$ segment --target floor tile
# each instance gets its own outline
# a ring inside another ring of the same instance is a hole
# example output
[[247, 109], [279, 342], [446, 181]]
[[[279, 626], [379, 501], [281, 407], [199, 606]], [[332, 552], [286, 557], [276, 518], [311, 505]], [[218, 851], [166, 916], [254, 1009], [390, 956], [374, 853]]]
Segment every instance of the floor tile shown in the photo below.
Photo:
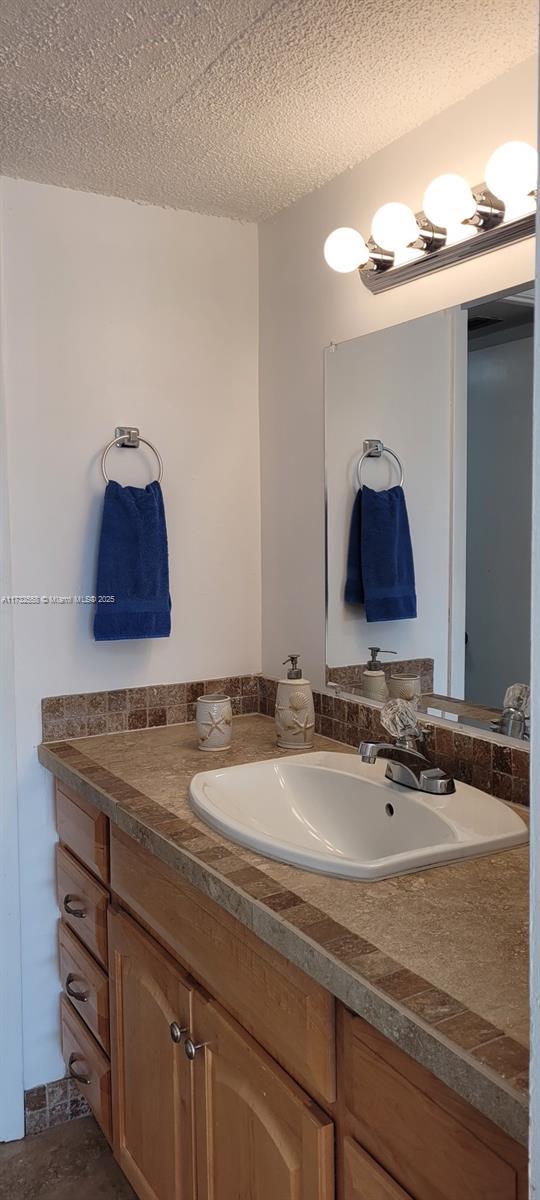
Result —
[[99, 1200], [135, 1200], [135, 1194], [120, 1170], [104, 1137], [92, 1117], [85, 1117], [18, 1141], [0, 1145], [0, 1195], [3, 1200]]

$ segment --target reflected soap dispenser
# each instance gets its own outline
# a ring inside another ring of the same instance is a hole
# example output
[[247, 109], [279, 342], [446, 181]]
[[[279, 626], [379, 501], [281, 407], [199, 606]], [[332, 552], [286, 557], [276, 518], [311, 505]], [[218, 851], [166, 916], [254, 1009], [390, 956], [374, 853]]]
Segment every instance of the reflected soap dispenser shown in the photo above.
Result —
[[389, 650], [381, 650], [381, 647], [368, 647], [370, 654], [370, 659], [364, 672], [362, 678], [362, 685], [363, 695], [367, 698], [383, 703], [388, 699], [389, 693], [385, 673], [377, 657], [379, 653], [391, 654], [395, 654], [397, 651]]
[[277, 743], [280, 748], [301, 750], [312, 748], [315, 722], [313, 696], [310, 682], [302, 677], [302, 672], [298, 665], [299, 656], [291, 653], [282, 665], [290, 664], [286, 678], [279, 680], [276, 695], [275, 722], [277, 734]]

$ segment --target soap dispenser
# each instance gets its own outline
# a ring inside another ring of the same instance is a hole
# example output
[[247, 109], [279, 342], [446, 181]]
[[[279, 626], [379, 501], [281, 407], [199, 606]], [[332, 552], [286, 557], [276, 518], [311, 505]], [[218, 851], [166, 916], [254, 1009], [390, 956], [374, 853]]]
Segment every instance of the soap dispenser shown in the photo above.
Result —
[[286, 678], [278, 680], [275, 713], [275, 721], [278, 746], [285, 749], [307, 749], [313, 746], [314, 727], [315, 721], [313, 696], [310, 682], [302, 677], [302, 672], [298, 664], [300, 655], [290, 654], [283, 665], [290, 663]]
[[377, 657], [379, 653], [391, 654], [395, 654], [397, 651], [389, 650], [383, 650], [379, 647], [372, 646], [368, 648], [370, 652], [370, 659], [362, 676], [363, 694], [366, 698], [383, 703], [388, 699], [389, 693], [384, 671]]

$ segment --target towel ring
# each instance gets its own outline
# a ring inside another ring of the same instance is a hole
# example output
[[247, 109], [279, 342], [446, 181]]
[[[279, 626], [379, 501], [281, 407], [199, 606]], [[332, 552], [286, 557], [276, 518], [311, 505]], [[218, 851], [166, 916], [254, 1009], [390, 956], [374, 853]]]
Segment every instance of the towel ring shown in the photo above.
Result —
[[368, 458], [381, 457], [383, 453], [387, 454], [394, 459], [400, 471], [400, 479], [399, 486], [403, 486], [404, 478], [403, 467], [401, 461], [395, 452], [384, 445], [380, 440], [364, 440], [364, 451], [357, 463], [356, 473], [359, 490], [362, 487], [361, 472], [364, 461]]
[[[107, 456], [109, 452], [114, 446], [121, 445], [126, 443], [126, 433], [121, 436], [113, 438], [104, 449], [101, 460], [101, 468], [104, 479], [107, 484], [110, 481], [106, 471], [105, 465]], [[143, 443], [151, 449], [156, 456], [159, 466], [159, 472], [157, 482], [160, 483], [163, 476], [163, 461], [156, 447], [151, 442], [139, 435], [137, 439], [139, 443]]]

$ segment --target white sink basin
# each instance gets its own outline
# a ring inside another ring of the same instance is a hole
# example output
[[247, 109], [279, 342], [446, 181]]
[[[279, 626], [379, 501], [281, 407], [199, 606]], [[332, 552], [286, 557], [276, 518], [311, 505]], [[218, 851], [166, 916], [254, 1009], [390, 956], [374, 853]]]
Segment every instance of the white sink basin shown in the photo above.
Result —
[[195, 812], [213, 827], [234, 841], [275, 859], [307, 869], [348, 878], [379, 879], [515, 846], [528, 841], [528, 830], [520, 816], [504, 803], [468, 785], [456, 782], [456, 792], [448, 796], [427, 795], [385, 780], [386, 761], [380, 759], [372, 766], [351, 754], [320, 751], [203, 772], [193, 777], [189, 795]]

